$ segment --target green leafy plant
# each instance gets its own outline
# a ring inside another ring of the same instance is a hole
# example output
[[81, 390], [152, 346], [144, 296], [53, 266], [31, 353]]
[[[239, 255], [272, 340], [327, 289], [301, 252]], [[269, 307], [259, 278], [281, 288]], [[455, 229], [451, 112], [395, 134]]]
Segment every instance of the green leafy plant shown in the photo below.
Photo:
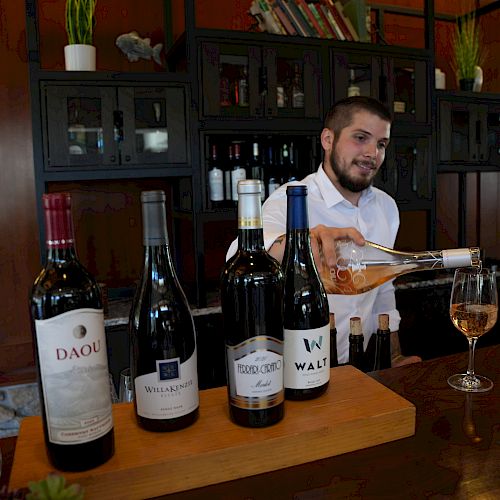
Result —
[[461, 17], [457, 20], [455, 31], [452, 41], [454, 50], [453, 59], [454, 70], [458, 80], [465, 79], [474, 79], [475, 75], [475, 67], [481, 65], [483, 61], [483, 55], [481, 47], [481, 39], [479, 26], [473, 11]]
[[59, 474], [49, 473], [46, 478], [36, 482], [29, 482], [29, 492], [26, 496], [26, 500], [83, 500], [84, 496], [84, 490], [79, 484], [73, 484], [67, 487], [65, 478]]
[[93, 39], [93, 30], [95, 22], [94, 14], [97, 0], [66, 0], [65, 19], [65, 23], [69, 44], [83, 44], [92, 45]]

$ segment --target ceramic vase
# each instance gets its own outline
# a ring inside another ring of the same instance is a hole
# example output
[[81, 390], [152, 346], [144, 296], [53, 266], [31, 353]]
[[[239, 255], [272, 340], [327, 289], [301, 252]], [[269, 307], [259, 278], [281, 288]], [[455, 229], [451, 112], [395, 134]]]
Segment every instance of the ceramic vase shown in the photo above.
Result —
[[66, 71], [96, 71], [96, 49], [94, 46], [82, 44], [73, 44], [64, 46], [65, 64]]

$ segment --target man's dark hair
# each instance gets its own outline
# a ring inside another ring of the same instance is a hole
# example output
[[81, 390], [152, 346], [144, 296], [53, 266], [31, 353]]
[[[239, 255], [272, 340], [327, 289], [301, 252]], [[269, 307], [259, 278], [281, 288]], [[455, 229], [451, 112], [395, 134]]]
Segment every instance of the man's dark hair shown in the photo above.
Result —
[[351, 124], [355, 113], [361, 111], [365, 111], [375, 115], [392, 124], [392, 118], [390, 112], [381, 102], [374, 98], [366, 96], [355, 96], [348, 97], [338, 101], [331, 107], [324, 120], [324, 127], [333, 130], [334, 134], [337, 139], [343, 129]]

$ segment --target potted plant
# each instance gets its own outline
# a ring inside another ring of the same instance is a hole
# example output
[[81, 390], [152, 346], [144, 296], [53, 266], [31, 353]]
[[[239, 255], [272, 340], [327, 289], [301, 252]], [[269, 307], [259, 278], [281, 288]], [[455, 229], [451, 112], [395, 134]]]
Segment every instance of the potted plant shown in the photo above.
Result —
[[481, 47], [480, 30], [474, 13], [471, 12], [459, 18], [456, 23], [455, 32], [453, 36], [453, 64], [457, 79], [461, 90], [473, 90], [474, 80], [480, 70], [480, 66], [483, 60], [483, 53]]
[[94, 14], [97, 0], [66, 0], [65, 15], [65, 25], [68, 38], [68, 45], [64, 47], [66, 70], [95, 70], [96, 51], [93, 45], [93, 30], [95, 22]]

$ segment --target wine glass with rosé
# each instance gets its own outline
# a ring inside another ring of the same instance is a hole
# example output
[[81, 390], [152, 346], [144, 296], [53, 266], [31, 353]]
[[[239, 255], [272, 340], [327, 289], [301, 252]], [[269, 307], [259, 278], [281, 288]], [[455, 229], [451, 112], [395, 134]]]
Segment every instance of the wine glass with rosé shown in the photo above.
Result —
[[498, 306], [496, 279], [496, 273], [488, 269], [460, 268], [455, 271], [450, 302], [450, 316], [454, 325], [467, 339], [469, 343], [469, 357], [467, 373], [451, 375], [448, 379], [448, 384], [455, 389], [467, 392], [485, 392], [493, 388], [493, 382], [486, 377], [476, 374], [474, 370], [474, 356], [477, 339], [489, 331], [495, 324], [497, 320]]

